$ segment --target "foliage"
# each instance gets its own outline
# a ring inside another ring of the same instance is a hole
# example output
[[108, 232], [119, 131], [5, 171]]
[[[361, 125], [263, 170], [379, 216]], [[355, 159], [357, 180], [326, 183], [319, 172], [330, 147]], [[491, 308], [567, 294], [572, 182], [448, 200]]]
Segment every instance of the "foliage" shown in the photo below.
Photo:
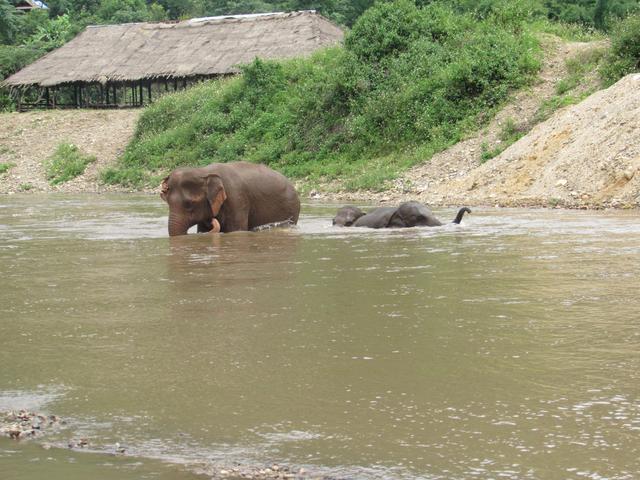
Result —
[[502, 126], [499, 136], [500, 142], [491, 150], [485, 142], [481, 146], [482, 151], [481, 154], [481, 162], [483, 163], [492, 158], [496, 157], [514, 143], [524, 136], [527, 130], [518, 126], [512, 118], [508, 118]]
[[[0, 45], [0, 82], [11, 74], [27, 65], [39, 57], [44, 52], [40, 48], [31, 46], [12, 46]], [[0, 89], [0, 111], [12, 109], [13, 104], [12, 99], [10, 98], [7, 90]]]
[[11, 43], [13, 40], [16, 33], [18, 21], [16, 9], [6, 0], [0, 0], [0, 43]]
[[436, 3], [420, 9], [407, 0], [398, 0], [392, 4], [381, 3], [364, 13], [347, 36], [344, 49], [336, 47], [319, 52], [310, 58], [279, 62], [257, 60], [245, 67], [240, 78], [206, 83], [185, 92], [165, 97], [147, 109], [142, 115], [134, 138], [118, 167], [104, 172], [104, 181], [135, 184], [151, 180], [180, 165], [201, 165], [216, 161], [246, 160], [268, 164], [290, 176], [321, 181], [349, 178], [352, 188], [378, 188], [399, 169], [424, 158], [416, 151], [432, 153], [456, 141], [477, 123], [477, 117], [504, 101], [510, 90], [526, 83], [538, 67], [536, 42], [516, 24], [519, 20], [506, 21], [491, 15], [483, 20]]
[[573, 41], [586, 42], [602, 40], [607, 38], [605, 33], [592, 27], [581, 24], [568, 24], [560, 21], [556, 22], [549, 21], [548, 19], [536, 19], [528, 25], [532, 32], [540, 32], [554, 35], [568, 41]]
[[38, 27], [36, 31], [25, 41], [26, 45], [48, 51], [60, 47], [73, 36], [72, 25], [70, 19], [66, 14], [51, 20]]
[[1, 175], [7, 172], [13, 167], [15, 166], [15, 163], [7, 162], [0, 162], [0, 175]]
[[640, 14], [630, 16], [616, 25], [611, 36], [611, 48], [606, 58], [602, 71], [603, 80], [608, 84], [612, 84], [622, 77], [630, 73], [635, 72], [640, 70]]
[[67, 143], [60, 143], [54, 152], [44, 163], [45, 172], [50, 184], [54, 185], [62, 183], [74, 178], [83, 173], [88, 165], [96, 160], [96, 157], [85, 155], [75, 145]]
[[544, 7], [546, 11], [547, 18], [555, 22], [561, 22], [569, 24], [579, 24], [604, 30], [608, 29], [611, 19], [616, 19], [623, 18], [633, 12], [638, 10], [638, 4], [637, 0], [544, 0]]

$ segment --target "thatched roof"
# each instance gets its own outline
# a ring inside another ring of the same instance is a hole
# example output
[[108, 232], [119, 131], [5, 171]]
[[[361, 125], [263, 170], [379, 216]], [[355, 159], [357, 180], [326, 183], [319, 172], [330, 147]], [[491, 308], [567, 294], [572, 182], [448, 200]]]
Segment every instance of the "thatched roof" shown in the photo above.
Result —
[[76, 82], [99, 83], [130, 81], [158, 78], [181, 78], [236, 73], [239, 65], [249, 63], [257, 57], [269, 59], [289, 58], [308, 54], [321, 47], [340, 42], [344, 36], [341, 29], [313, 11], [243, 15], [194, 19], [177, 23], [140, 23], [104, 26], [90, 26], [68, 43], [44, 56], [5, 80], [5, 85], [12, 86], [40, 85], [44, 87]]

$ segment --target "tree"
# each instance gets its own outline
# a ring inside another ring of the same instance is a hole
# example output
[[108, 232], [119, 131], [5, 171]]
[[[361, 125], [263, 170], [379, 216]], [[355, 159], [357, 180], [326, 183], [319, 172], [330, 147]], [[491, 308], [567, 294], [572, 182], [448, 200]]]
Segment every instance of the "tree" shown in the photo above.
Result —
[[149, 14], [145, 0], [103, 0], [95, 14], [105, 23], [126, 23], [144, 21], [148, 20]]
[[4, 44], [9, 44], [13, 42], [18, 25], [17, 17], [15, 7], [6, 0], [0, 0], [0, 42]]
[[596, 27], [600, 29], [604, 29], [605, 16], [606, 16], [608, 8], [608, 0], [597, 0], [594, 12], [594, 23]]

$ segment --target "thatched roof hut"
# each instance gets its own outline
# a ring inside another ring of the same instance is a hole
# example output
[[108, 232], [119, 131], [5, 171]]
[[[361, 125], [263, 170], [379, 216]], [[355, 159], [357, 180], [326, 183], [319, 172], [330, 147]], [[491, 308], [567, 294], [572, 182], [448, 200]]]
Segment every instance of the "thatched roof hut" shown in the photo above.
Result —
[[102, 26], [90, 26], [68, 43], [53, 51], [6, 79], [3, 85], [11, 87], [49, 87], [65, 85], [99, 84], [103, 86], [117, 84], [138, 84], [168, 80], [205, 78], [236, 73], [239, 65], [249, 63], [257, 57], [268, 59], [281, 59], [307, 55], [319, 48], [340, 42], [344, 36], [341, 29], [314, 11], [242, 15], [193, 19], [176, 23], [138, 23]]

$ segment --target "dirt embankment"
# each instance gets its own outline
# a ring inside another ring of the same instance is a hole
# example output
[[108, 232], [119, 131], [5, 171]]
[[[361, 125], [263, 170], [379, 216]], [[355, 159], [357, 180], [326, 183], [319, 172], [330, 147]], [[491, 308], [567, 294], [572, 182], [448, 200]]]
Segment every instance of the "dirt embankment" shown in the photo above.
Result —
[[[112, 163], [123, 152], [133, 133], [140, 110], [130, 110], [99, 111], [87, 110], [55, 110], [0, 114], [0, 163], [14, 165], [5, 173], [0, 175], [0, 193], [10, 193], [23, 191], [44, 192], [97, 192], [118, 190], [117, 188], [101, 185], [98, 180], [99, 172], [107, 165]], [[64, 142], [74, 144], [85, 154], [93, 155], [98, 159], [88, 166], [84, 174], [64, 184], [52, 186], [47, 182], [42, 162], [52, 154], [58, 145]]]
[[[537, 84], [516, 94], [513, 100], [497, 114], [487, 127], [405, 173], [390, 190], [376, 196], [379, 201], [396, 203], [403, 200], [416, 199], [432, 205], [564, 206], [573, 208], [640, 207], [640, 94], [640, 75], [630, 75], [608, 89], [597, 92], [578, 104], [561, 109], [545, 121], [533, 127], [530, 132], [493, 159], [482, 162], [483, 144], [491, 148], [499, 145], [502, 126], [511, 118], [518, 128], [529, 129], [541, 104], [556, 94], [556, 85], [568, 75], [566, 61], [591, 50], [604, 47], [602, 42], [562, 42], [555, 38], [547, 38], [542, 70]], [[598, 82], [594, 71], [581, 88], [589, 88]], [[344, 195], [344, 199], [361, 199], [360, 195]]]

